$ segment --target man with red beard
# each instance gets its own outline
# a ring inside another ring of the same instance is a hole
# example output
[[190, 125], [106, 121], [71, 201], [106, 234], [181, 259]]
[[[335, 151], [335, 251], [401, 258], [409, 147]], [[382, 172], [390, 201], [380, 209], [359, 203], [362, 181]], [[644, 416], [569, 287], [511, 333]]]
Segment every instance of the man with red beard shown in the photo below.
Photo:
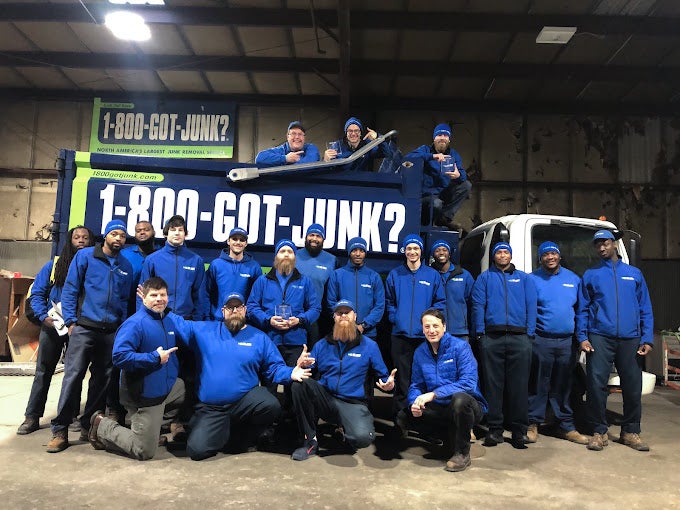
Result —
[[394, 387], [395, 368], [389, 375], [376, 342], [361, 334], [357, 329], [355, 306], [350, 300], [339, 300], [334, 307], [334, 323], [333, 332], [315, 344], [310, 354], [303, 352], [298, 361], [299, 366], [312, 366], [319, 377], [318, 381], [310, 378], [292, 385], [293, 401], [300, 431], [304, 434], [304, 445], [293, 452], [292, 459], [302, 461], [318, 453], [316, 426], [319, 418], [338, 425], [344, 437], [344, 443], [351, 449], [368, 447], [375, 439], [373, 418], [366, 404], [367, 398], [364, 383], [369, 373], [377, 375], [376, 387], [384, 391], [391, 391]]
[[[300, 273], [296, 267], [295, 245], [290, 239], [281, 239], [276, 246], [273, 267], [266, 276], [256, 279], [247, 303], [249, 321], [267, 334], [277, 347], [287, 365], [295, 366], [304, 346], [307, 342], [307, 327], [318, 319], [321, 309], [319, 300], [310, 279]], [[290, 404], [290, 389], [286, 388], [286, 404]], [[276, 385], [269, 389], [275, 394]]]

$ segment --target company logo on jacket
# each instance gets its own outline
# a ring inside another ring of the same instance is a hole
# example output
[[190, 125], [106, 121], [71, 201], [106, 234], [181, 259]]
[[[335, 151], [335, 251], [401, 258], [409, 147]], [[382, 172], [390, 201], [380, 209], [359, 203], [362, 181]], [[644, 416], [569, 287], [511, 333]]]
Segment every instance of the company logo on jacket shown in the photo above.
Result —
[[194, 271], [195, 271], [195, 267], [187, 266], [183, 266], [183, 269]]
[[247, 342], [241, 341], [236, 343], [239, 345], [242, 346], [252, 347], [252, 343], [251, 342]]
[[621, 278], [622, 280], [626, 280], [635, 281], [635, 278], [633, 277], [626, 276], [622, 276]]
[[347, 356], [359, 358], [361, 357], [361, 354], [359, 353], [355, 353], [351, 352], [347, 354], [349, 355]]
[[128, 276], [129, 273], [124, 271], [120, 269], [117, 269], [117, 272], [122, 275], [124, 276]]
[[567, 283], [563, 283], [562, 286], [572, 288], [574, 287], [574, 284]]
[[450, 363], [454, 362], [454, 359], [448, 359], [443, 362], [444, 363]]
[[322, 265], [315, 265], [315, 268], [320, 269], [325, 271], [326, 269], [327, 271], [327, 267]]
[[431, 284], [430, 282], [423, 280], [419, 280], [421, 281], [417, 282], [423, 285], [430, 286]]
[[521, 279], [517, 278], [518, 279], [509, 279], [508, 282], [511, 283], [517, 283], [521, 282]]
[[460, 282], [464, 281], [464, 279], [460, 277], [454, 277], [449, 280], [451, 281]]
[[371, 285], [366, 283], [362, 283], [361, 285], [360, 283], [360, 286], [365, 288], [369, 288], [369, 289], [373, 287]]
[[239, 273], [239, 275], [240, 277], [249, 278], [251, 277], [251, 275], [247, 273]]

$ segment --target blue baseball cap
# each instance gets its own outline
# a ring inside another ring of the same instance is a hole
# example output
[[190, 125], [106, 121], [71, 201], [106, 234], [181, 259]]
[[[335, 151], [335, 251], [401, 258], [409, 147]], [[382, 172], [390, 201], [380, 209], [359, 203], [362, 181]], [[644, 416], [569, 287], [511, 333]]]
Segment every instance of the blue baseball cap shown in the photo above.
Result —
[[324, 227], [321, 225], [317, 223], [312, 223], [308, 228], [306, 232], [306, 236], [310, 235], [311, 234], [316, 234], [320, 235], [325, 241], [326, 236]]
[[404, 240], [402, 246], [404, 249], [410, 244], [417, 244], [420, 248], [422, 251], [424, 248], [424, 244], [422, 238], [418, 235], [413, 233], [407, 235]]
[[282, 247], [287, 246], [291, 248], [294, 252], [296, 249], [296, 247], [292, 240], [288, 239], [281, 239], [275, 246], [274, 254], [275, 253], [276, 254]]
[[127, 234], [127, 228], [125, 224], [122, 220], [118, 219], [113, 219], [107, 223], [104, 232], [104, 236], [107, 236], [111, 231], [116, 230], [121, 230]]
[[356, 312], [355, 306], [354, 305], [352, 301], [346, 299], [342, 299], [337, 302], [333, 308], [334, 313], [336, 311], [340, 308], [345, 307], [349, 308], [353, 311]]
[[502, 249], [508, 250], [511, 255], [512, 255], [512, 250], [511, 246], [507, 243], [503, 242], [499, 242], [494, 245], [492, 249], [492, 256], [495, 256], [496, 252]]
[[241, 304], [245, 304], [245, 300], [242, 294], [241, 294], [237, 292], [233, 292], [229, 294], [228, 294], [224, 302], [224, 306], [226, 306], [228, 302], [232, 300], [236, 300], [240, 301]]
[[593, 238], [593, 242], [595, 242], [599, 240], [604, 240], [608, 239], [613, 241], [616, 239], [615, 238], [612, 232], [608, 230], [602, 229], [603, 230], [599, 230], [594, 234]]
[[230, 238], [236, 235], [240, 235], [245, 236], [247, 240], [248, 235], [247, 231], [245, 229], [238, 227], [236, 227], [231, 230], [229, 234], [229, 238]]
[[359, 237], [355, 237], [350, 239], [348, 243], [347, 249], [348, 255], [355, 249], [362, 249], [363, 251], [367, 251], [367, 242], [363, 238]]
[[450, 139], [452, 131], [451, 128], [448, 124], [442, 123], [443, 124], [439, 124], [434, 128], [433, 135], [433, 139], [437, 137], [435, 136], [441, 135], [445, 135], [449, 137]]
[[550, 241], [546, 241], [541, 244], [538, 249], [538, 254], [539, 260], [545, 253], [552, 252], [556, 252], [558, 255], [561, 254], [560, 250], [556, 243]]
[[304, 127], [301, 122], [296, 120], [297, 121], [292, 121], [289, 125], [287, 131], [289, 131], [294, 128], [297, 128], [303, 131], [303, 133], [306, 133], [306, 131]]

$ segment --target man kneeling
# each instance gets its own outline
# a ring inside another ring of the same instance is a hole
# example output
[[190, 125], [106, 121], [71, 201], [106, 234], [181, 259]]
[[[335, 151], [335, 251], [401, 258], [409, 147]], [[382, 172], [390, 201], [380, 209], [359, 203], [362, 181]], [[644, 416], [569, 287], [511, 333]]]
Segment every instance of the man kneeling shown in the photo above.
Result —
[[[90, 442], [95, 449], [108, 449], [122, 452], [140, 460], [149, 460], [155, 455], [159, 441], [161, 425], [171, 423], [176, 416], [184, 398], [184, 382], [178, 378], [178, 360], [174, 353], [177, 349], [176, 342], [177, 321], [183, 319], [166, 309], [168, 304], [167, 283], [159, 277], [151, 277], [142, 285], [143, 307], [123, 323], [117, 331], [112, 354], [113, 364], [121, 369], [120, 386], [120, 401], [126, 408], [131, 421], [131, 429], [119, 425], [117, 421], [106, 417], [101, 410], [92, 415], [89, 436]], [[179, 424], [172, 423], [170, 429], [177, 428]]]
[[487, 408], [487, 404], [480, 392], [478, 382], [477, 363], [472, 353], [469, 343], [446, 332], [445, 319], [441, 311], [434, 309], [427, 309], [421, 316], [423, 331], [427, 341], [422, 343], [415, 351], [412, 368], [412, 377], [408, 395], [410, 406], [406, 412], [406, 416], [402, 415], [398, 418], [417, 429], [423, 425], [432, 425], [446, 428], [453, 455], [444, 467], [448, 471], [462, 471], [470, 465], [470, 431], [474, 425], [478, 424]]
[[369, 370], [378, 376], [376, 386], [383, 391], [391, 391], [394, 387], [395, 368], [389, 376], [376, 342], [361, 334], [356, 328], [356, 312], [353, 303], [347, 300], [339, 300], [334, 307], [334, 325], [333, 332], [315, 344], [310, 354], [303, 352], [297, 364], [312, 366], [319, 376], [319, 380], [307, 379], [292, 385], [292, 399], [300, 430], [304, 435], [304, 445], [293, 452], [292, 460], [305, 460], [318, 453], [318, 443], [316, 429], [317, 423], [320, 418], [339, 426], [344, 434], [344, 440], [351, 449], [368, 447], [374, 440], [375, 432], [372, 416], [366, 404], [365, 383]]

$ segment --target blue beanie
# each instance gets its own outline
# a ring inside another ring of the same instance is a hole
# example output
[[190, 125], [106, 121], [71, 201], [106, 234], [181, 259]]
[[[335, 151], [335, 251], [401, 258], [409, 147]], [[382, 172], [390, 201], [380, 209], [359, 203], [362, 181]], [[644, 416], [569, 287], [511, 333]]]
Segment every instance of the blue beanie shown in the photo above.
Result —
[[512, 250], [511, 246], [507, 243], [503, 242], [499, 242], [494, 245], [492, 249], [492, 256], [495, 256], [496, 252], [502, 249], [508, 250], [511, 255], [512, 255]]
[[296, 247], [292, 240], [288, 239], [282, 239], [276, 244], [274, 252], [276, 255], [282, 247], [287, 246], [289, 246], [294, 252], [296, 249]]
[[437, 240], [432, 246], [431, 251], [432, 255], [437, 248], [442, 247], [446, 248], [449, 252], [450, 253], [451, 253], [451, 249], [450, 245], [447, 241], [443, 240]]
[[104, 236], [107, 236], [111, 231], [116, 230], [123, 230], [127, 235], [127, 228], [125, 224], [122, 220], [118, 219], [113, 219], [107, 223], [104, 232]]
[[442, 123], [443, 124], [439, 124], [434, 128], [433, 135], [433, 140], [436, 136], [441, 135], [445, 135], [449, 137], [450, 139], [452, 131], [451, 128], [448, 124]]
[[417, 244], [420, 248], [422, 251], [424, 247], [424, 244], [422, 239], [419, 235], [415, 234], [408, 234], [404, 240], [402, 246], [405, 249], [409, 244], [413, 244], [413, 243]]
[[538, 249], [538, 255], [539, 261], [545, 253], [551, 252], [555, 252], [559, 255], [561, 253], [557, 244], [551, 241], [546, 241], [541, 244]]
[[297, 128], [303, 131], [304, 134], [306, 131], [301, 122], [299, 121], [292, 121], [289, 125], [287, 131], [289, 131], [294, 128]]
[[318, 223], [314, 223], [309, 226], [306, 232], [306, 236], [310, 235], [311, 234], [316, 234], [320, 235], [325, 241], [326, 236], [324, 227]]
[[614, 241], [615, 239], [614, 235], [608, 230], [606, 230], [602, 229], [604, 230], [599, 230], [594, 234], [593, 238], [593, 242], [600, 240], [610, 239], [610, 240]]
[[347, 250], [349, 255], [355, 249], [361, 249], [367, 252], [367, 242], [363, 238], [359, 237], [355, 237], [349, 240]]
[[346, 122], [344, 126], [344, 132], [346, 133], [350, 125], [354, 124], [358, 126], [362, 133], [364, 132], [364, 127], [361, 121], [355, 117], [350, 117]]

